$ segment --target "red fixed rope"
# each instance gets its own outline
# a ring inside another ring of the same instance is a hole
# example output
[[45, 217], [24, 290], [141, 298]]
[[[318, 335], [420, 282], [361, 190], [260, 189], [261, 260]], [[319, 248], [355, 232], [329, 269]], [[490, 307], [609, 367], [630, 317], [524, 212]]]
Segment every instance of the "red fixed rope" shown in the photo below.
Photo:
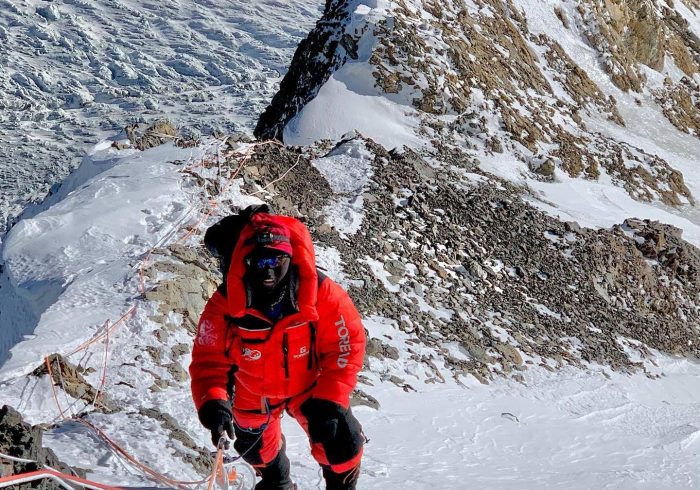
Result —
[[53, 470], [44, 469], [30, 472], [17, 474], [4, 477], [0, 477], [0, 488], [6, 488], [15, 485], [45, 479], [49, 479], [63, 483], [70, 482], [79, 484], [85, 488], [97, 490], [124, 490], [119, 487], [110, 486]]

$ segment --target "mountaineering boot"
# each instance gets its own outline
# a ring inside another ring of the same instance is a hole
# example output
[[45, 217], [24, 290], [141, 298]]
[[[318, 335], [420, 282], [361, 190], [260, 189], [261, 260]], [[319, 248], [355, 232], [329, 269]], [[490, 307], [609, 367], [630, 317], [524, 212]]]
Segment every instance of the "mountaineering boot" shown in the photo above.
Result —
[[326, 482], [326, 490], [355, 490], [360, 473], [360, 468], [359, 465], [343, 473], [333, 473], [330, 468], [323, 466], [323, 476]]
[[256, 473], [261, 477], [261, 481], [255, 486], [254, 490], [296, 490], [296, 486], [292, 481], [290, 477], [290, 463], [285, 453], [285, 445], [283, 444], [275, 459], [267, 465], [263, 467], [256, 467]]

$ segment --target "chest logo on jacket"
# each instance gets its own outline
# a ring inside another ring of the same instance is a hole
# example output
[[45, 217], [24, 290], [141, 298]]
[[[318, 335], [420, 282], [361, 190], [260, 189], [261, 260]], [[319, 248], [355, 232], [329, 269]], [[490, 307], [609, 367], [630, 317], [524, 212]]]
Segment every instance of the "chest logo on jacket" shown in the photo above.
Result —
[[259, 360], [262, 356], [262, 355], [260, 351], [248, 348], [243, 348], [243, 350], [242, 355], [245, 360], [251, 361], [255, 361]]
[[299, 350], [299, 353], [298, 353], [293, 356], [296, 360], [297, 359], [308, 356], [309, 354], [309, 350], [306, 346], [302, 346]]

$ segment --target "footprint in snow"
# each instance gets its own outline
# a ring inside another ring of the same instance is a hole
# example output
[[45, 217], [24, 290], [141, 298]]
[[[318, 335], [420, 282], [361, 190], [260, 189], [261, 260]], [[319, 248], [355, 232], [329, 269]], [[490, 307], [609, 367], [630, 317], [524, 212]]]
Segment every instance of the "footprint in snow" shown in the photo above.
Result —
[[518, 417], [511, 413], [507, 412], [503, 412], [502, 414], [501, 412], [501, 417], [512, 421], [518, 423], [520, 423]]

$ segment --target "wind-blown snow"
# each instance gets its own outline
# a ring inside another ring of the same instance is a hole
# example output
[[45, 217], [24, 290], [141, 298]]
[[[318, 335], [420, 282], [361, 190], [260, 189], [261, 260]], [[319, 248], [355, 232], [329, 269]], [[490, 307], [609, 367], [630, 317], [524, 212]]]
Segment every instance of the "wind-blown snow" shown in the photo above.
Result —
[[[0, 321], [5, 326], [0, 332], [0, 379], [34, 368], [38, 360], [53, 352], [64, 352], [78, 345], [108, 320], [115, 321], [122, 316], [137, 293], [134, 283], [137, 267], [144, 254], [178, 229], [194, 210], [179, 171], [183, 162], [201, 158], [202, 149], [183, 150], [171, 145], [154, 151], [140, 152], [134, 150], [118, 151], [107, 145], [91, 154], [69, 184], [78, 187], [59, 202], [32, 218], [21, 220], [8, 234], [2, 250], [5, 277], [9, 277], [16, 296], [0, 296]], [[10, 352], [10, 360], [6, 359], [7, 350], [22, 334], [32, 336]], [[98, 173], [82, 183], [76, 179]]]
[[526, 164], [506, 155], [484, 156], [481, 160], [481, 168], [495, 175], [520, 183], [527, 184], [534, 192], [532, 197], [528, 198], [531, 204], [565, 221], [574, 221], [583, 226], [595, 228], [608, 228], [631, 217], [656, 220], [676, 226], [684, 231], [683, 238], [693, 244], [700, 247], [700, 216], [694, 208], [690, 207], [677, 209], [657, 203], [645, 203], [634, 199], [622, 188], [611, 183], [602, 170], [600, 179], [596, 181], [572, 178], [558, 169], [555, 172], [555, 182], [544, 182], [528, 177]]
[[300, 39], [304, 38], [319, 16], [324, 3], [318, 0], [282, 2], [275, 0], [246, 0], [234, 2], [204, 2], [185, 0], [158, 2], [95, 0], [88, 2], [73, 0], [52, 3], [36, 0], [4, 0], [0, 9], [0, 224], [1, 232], [6, 219], [16, 216], [27, 202], [41, 199], [50, 187], [79, 164], [84, 152], [102, 138], [122, 129], [129, 122], [168, 117], [194, 135], [214, 130], [251, 132], [259, 115], [271, 99]]
[[358, 231], [362, 223], [363, 215], [363, 192], [372, 172], [373, 155], [367, 150], [363, 141], [359, 138], [339, 146], [323, 157], [317, 159], [312, 162], [329, 183], [334, 193], [341, 197], [337, 201], [328, 205], [324, 210], [328, 221], [339, 233], [351, 235]]

